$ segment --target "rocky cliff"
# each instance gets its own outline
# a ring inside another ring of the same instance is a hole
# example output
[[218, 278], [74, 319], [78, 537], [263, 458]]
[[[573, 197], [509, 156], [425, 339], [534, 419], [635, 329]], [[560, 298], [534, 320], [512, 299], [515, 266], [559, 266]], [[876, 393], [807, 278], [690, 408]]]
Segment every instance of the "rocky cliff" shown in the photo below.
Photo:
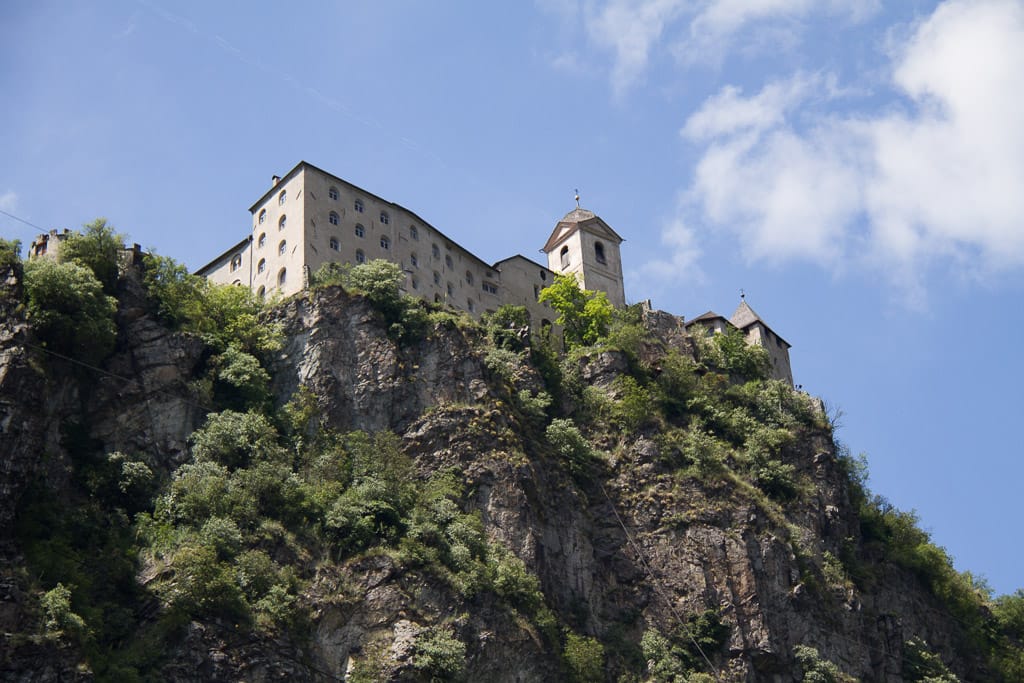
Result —
[[[20, 268], [7, 273], [0, 333], [0, 632], [0, 680], [468, 680], [472, 681], [645, 680], [797, 681], [802, 680], [922, 680], [928, 665], [969, 680], [999, 680], [972, 627], [931, 574], [891, 553], [892, 544], [863, 517], [861, 490], [816, 400], [783, 384], [738, 377], [685, 334], [678, 318], [648, 312], [617, 339], [559, 360], [521, 337], [445, 313], [431, 313], [420, 333], [399, 340], [371, 301], [333, 286], [286, 301], [266, 312], [261, 324], [280, 327], [284, 344], [263, 356], [269, 399], [246, 412], [273, 420], [272, 445], [256, 446], [232, 462], [210, 456], [211, 417], [228, 411], [208, 387], [218, 381], [217, 349], [195, 334], [173, 330], [157, 316], [136, 273], [120, 281], [117, 349], [97, 367], [50, 353], [35, 340], [21, 305]], [[216, 479], [224, 484], [198, 513], [181, 501]], [[130, 498], [124, 472], [152, 472], [146, 495]], [[244, 491], [252, 513], [218, 505]], [[111, 463], [117, 464], [117, 486], [104, 483]], [[257, 564], [273, 578], [256, 588]]]

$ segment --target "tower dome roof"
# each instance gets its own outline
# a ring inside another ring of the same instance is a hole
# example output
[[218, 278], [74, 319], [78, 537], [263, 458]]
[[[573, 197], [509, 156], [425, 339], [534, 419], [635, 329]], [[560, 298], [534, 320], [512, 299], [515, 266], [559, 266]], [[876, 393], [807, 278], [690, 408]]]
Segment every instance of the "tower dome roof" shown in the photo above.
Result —
[[578, 207], [566, 214], [560, 222], [565, 222], [578, 223], [595, 218], [595, 214], [591, 211]]

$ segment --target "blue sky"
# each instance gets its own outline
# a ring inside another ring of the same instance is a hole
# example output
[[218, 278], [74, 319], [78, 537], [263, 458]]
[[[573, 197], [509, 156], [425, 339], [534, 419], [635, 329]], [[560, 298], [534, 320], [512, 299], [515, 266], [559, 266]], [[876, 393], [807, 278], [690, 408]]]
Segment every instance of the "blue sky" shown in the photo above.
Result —
[[[0, 151], [0, 208], [42, 227], [76, 227], [101, 215], [143, 245], [198, 267], [248, 233], [248, 206], [302, 158], [412, 210], [489, 261], [520, 253], [534, 258], [555, 222], [574, 206], [573, 193], [623, 235], [627, 298], [692, 318], [709, 309], [730, 314], [744, 289], [748, 301], [792, 346], [795, 380], [843, 411], [841, 439], [869, 457], [872, 487], [903, 509], [916, 509], [935, 540], [954, 556], [958, 568], [983, 575], [1000, 594], [1024, 586], [1017, 500], [1024, 475], [1018, 431], [1024, 381], [1018, 339], [1024, 332], [1024, 104], [1024, 3], [1011, 0], [900, 0], [538, 0], [534, 2], [169, 2], [165, 0], [110, 0], [100, 3], [11, 0], [0, 5]], [[29, 243], [37, 230], [0, 214], [0, 234]]]

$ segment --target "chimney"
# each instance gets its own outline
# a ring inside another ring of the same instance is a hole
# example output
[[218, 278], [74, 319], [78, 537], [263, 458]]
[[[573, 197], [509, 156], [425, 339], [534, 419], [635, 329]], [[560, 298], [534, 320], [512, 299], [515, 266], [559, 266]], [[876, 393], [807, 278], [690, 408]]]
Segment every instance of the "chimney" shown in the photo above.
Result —
[[272, 187], [277, 185], [280, 180], [280, 176], [274, 175], [272, 177]]

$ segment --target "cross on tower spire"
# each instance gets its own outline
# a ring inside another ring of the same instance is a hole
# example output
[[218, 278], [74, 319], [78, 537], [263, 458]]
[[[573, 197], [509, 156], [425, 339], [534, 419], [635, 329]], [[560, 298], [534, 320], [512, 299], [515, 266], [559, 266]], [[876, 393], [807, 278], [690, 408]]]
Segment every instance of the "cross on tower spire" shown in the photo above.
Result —
[[575, 199], [577, 206], [577, 208], [580, 208], [580, 197], [578, 188], [577, 188], [573, 191], [575, 191]]

